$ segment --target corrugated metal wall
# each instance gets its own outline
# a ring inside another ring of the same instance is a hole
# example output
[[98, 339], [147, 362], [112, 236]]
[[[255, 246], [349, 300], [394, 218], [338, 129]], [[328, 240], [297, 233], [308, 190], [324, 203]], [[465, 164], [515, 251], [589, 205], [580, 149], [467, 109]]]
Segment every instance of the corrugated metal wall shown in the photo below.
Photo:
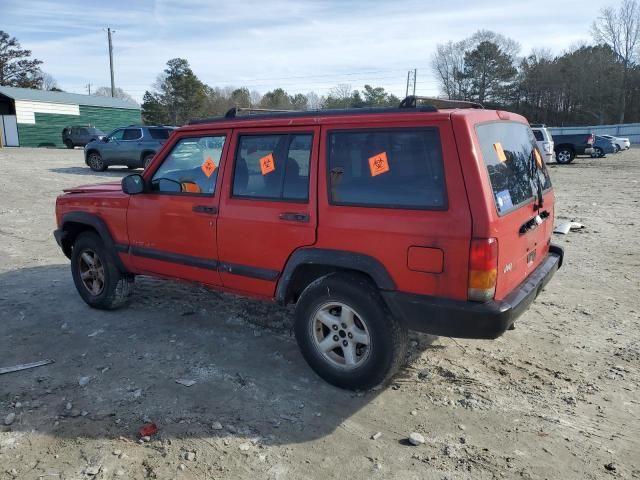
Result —
[[133, 124], [141, 124], [141, 112], [136, 110], [89, 106], [79, 106], [80, 116], [43, 113], [35, 112], [35, 124], [24, 124], [18, 123], [18, 130], [20, 146], [39, 147], [63, 147], [62, 138], [62, 131], [65, 127], [73, 125], [92, 125], [107, 133], [116, 128]]
[[603, 135], [603, 134], [629, 138], [632, 144], [640, 144], [640, 123], [634, 123], [630, 124], [604, 125], [581, 127], [547, 127], [552, 136], [555, 135], [590, 133], [597, 135]]

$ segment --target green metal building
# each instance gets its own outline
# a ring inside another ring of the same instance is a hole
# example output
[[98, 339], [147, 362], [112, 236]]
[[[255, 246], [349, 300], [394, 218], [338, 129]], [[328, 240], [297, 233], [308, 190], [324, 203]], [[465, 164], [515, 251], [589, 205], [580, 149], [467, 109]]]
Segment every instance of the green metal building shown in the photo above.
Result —
[[0, 130], [3, 146], [62, 147], [62, 129], [71, 126], [93, 126], [107, 133], [118, 127], [141, 123], [140, 105], [115, 98], [0, 86]]

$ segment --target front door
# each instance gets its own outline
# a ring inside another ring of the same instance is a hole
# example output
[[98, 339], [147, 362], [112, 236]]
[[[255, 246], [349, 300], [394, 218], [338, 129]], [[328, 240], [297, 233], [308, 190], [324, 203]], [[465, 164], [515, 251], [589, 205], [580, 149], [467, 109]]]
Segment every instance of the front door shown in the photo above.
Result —
[[314, 244], [316, 237], [317, 212], [316, 205], [316, 184], [319, 132], [319, 127], [298, 127], [281, 130], [249, 129], [235, 130], [232, 142], [233, 168], [225, 168], [225, 179], [218, 223], [218, 243], [221, 279], [224, 286], [231, 289], [267, 297], [274, 295], [277, 279], [283, 270], [288, 258], [297, 248]]
[[219, 172], [226, 150], [228, 131], [221, 131], [199, 136], [179, 135], [164, 157], [143, 174], [147, 187], [144, 193], [132, 196], [129, 204], [127, 218], [131, 260], [137, 272], [164, 275], [212, 285], [219, 285], [216, 225], [220, 197], [219, 193], [222, 176]]

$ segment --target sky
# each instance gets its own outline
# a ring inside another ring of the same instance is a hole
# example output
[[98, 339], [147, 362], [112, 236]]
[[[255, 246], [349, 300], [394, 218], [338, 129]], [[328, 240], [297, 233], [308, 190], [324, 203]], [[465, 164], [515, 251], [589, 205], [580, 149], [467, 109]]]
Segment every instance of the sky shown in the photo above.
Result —
[[53, 76], [66, 92], [87, 93], [87, 83], [94, 88], [110, 85], [106, 27], [113, 29], [115, 83], [139, 101], [165, 67], [167, 60], [177, 57], [186, 58], [197, 76], [210, 86], [244, 86], [262, 93], [279, 86], [291, 93], [315, 92], [325, 96], [336, 84], [349, 84], [356, 90], [366, 84], [381, 86], [400, 97], [404, 97], [408, 70], [417, 69], [417, 95], [438, 95], [437, 83], [430, 67], [430, 60], [437, 44], [460, 40], [480, 29], [489, 29], [520, 42], [522, 56], [534, 49], [545, 48], [558, 55], [577, 43], [590, 41], [590, 26], [601, 8], [618, 2], [614, 0], [538, 0], [534, 1], [478, 0], [315, 1], [309, 0], [237, 1], [197, 0], [126, 0], [92, 1], [0, 0], [0, 28], [19, 40], [23, 47], [31, 50], [34, 57], [43, 61], [42, 69]]

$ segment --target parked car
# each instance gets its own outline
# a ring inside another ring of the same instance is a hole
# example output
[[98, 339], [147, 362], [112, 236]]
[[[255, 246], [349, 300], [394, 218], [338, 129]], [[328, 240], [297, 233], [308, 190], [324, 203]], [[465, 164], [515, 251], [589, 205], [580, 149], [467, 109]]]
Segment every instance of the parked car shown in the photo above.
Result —
[[616, 145], [609, 139], [602, 136], [596, 135], [594, 140], [593, 149], [591, 156], [595, 158], [603, 158], [608, 153], [612, 154], [617, 152]]
[[90, 126], [70, 126], [64, 128], [62, 132], [62, 140], [65, 146], [70, 149], [74, 148], [76, 146], [81, 146], [83, 147], [90, 142], [102, 139], [106, 135], [100, 129]]
[[554, 149], [557, 163], [562, 164], [568, 164], [572, 162], [577, 155], [590, 155], [593, 151], [594, 136], [590, 133], [586, 134], [580, 134], [558, 135], [553, 136], [555, 144]]
[[149, 164], [156, 153], [167, 140], [175, 128], [163, 126], [140, 126], [133, 125], [117, 129], [100, 139], [89, 143], [85, 146], [85, 162], [93, 171], [103, 171], [113, 165], [122, 165], [132, 168], [143, 168]]
[[616, 148], [616, 153], [621, 150], [625, 150], [629, 149], [631, 144], [629, 138], [625, 138], [617, 137], [609, 135], [601, 135], [601, 136], [610, 140], [613, 142]]
[[554, 152], [554, 142], [553, 138], [547, 129], [545, 125], [531, 125], [532, 131], [535, 137], [539, 149], [543, 156], [544, 163], [551, 163], [553, 160], [555, 155]]
[[316, 374], [340, 388], [367, 389], [387, 380], [400, 365], [407, 349], [407, 329], [445, 336], [492, 339], [502, 335], [531, 304], [562, 263], [563, 250], [551, 244], [554, 213], [554, 194], [546, 166], [539, 158], [534, 137], [525, 118], [509, 112], [469, 108], [441, 109], [422, 104], [410, 96], [397, 108], [356, 109], [235, 116], [236, 108], [223, 117], [197, 121], [176, 131], [141, 174], [132, 174], [118, 182], [69, 188], [56, 200], [56, 240], [71, 263], [71, 272], [80, 297], [93, 308], [114, 309], [129, 300], [137, 274], [192, 281], [229, 292], [295, 305], [295, 336], [305, 358]]

